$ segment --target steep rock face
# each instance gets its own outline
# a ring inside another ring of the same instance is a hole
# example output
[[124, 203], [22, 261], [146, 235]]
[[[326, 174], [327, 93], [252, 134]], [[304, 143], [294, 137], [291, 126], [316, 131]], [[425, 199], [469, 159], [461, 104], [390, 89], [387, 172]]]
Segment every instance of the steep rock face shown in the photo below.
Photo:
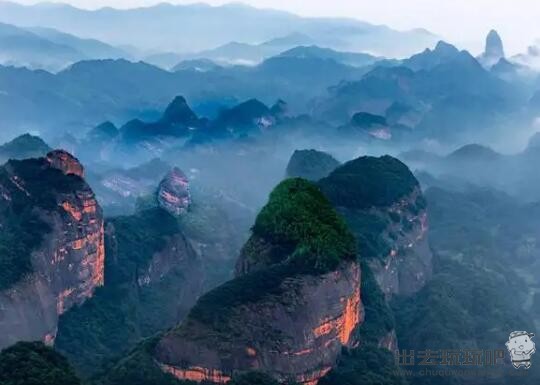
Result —
[[496, 30], [491, 30], [488, 34], [486, 38], [485, 52], [485, 56], [495, 58], [498, 60], [505, 57], [502, 40]]
[[293, 379], [302, 384], [314, 384], [334, 366], [343, 346], [354, 346], [357, 342], [354, 336], [354, 330], [362, 322], [363, 314], [360, 293], [360, 271], [357, 263], [349, 262], [335, 271], [319, 276], [308, 276], [286, 279], [276, 289], [284, 294], [276, 298], [269, 298], [242, 306], [229, 316], [228, 321], [240, 337], [225, 341], [220, 337], [213, 337], [215, 330], [200, 322], [191, 321], [180, 332], [167, 334], [160, 342], [156, 349], [156, 357], [161, 368], [179, 379], [198, 381], [206, 380], [218, 383], [226, 383], [236, 371], [259, 370], [267, 371], [279, 380]]
[[[431, 262], [432, 256], [429, 246], [427, 234], [428, 224], [427, 217], [420, 188], [416, 188], [413, 192], [384, 210], [372, 210], [371, 214], [377, 216], [388, 224], [379, 236], [393, 245], [386, 257], [381, 258], [371, 261], [370, 265], [375, 274], [376, 278], [386, 295], [400, 294], [405, 295], [413, 294], [422, 288], [431, 276], [432, 267]], [[396, 217], [400, 218], [398, 223]]]
[[55, 150], [48, 153], [46, 157], [51, 166], [60, 170], [66, 175], [71, 174], [76, 175], [82, 178], [84, 175], [84, 171], [83, 167], [77, 159], [72, 155], [66, 151], [62, 150]]
[[484, 53], [479, 57], [480, 62], [486, 67], [490, 68], [499, 62], [500, 60], [505, 58], [505, 56], [502, 39], [499, 35], [496, 30], [491, 30], [488, 34], [486, 38], [485, 49]]
[[81, 307], [74, 308], [61, 316], [55, 348], [67, 356], [80, 373], [90, 375], [101, 369], [101, 365], [116, 356], [127, 353], [139, 341], [161, 330], [174, 326], [183, 319], [203, 291], [204, 275], [200, 258], [193, 249], [181, 230], [176, 218], [160, 208], [153, 208], [133, 215], [113, 218], [106, 226], [107, 261], [105, 286]]
[[181, 380], [208, 381], [216, 383], [227, 383], [235, 373], [250, 370], [263, 370], [281, 382], [291, 379], [302, 384], [316, 384], [337, 362], [342, 346], [353, 347], [359, 343], [357, 329], [363, 321], [364, 313], [361, 297], [360, 267], [356, 261], [354, 239], [343, 222], [315, 185], [301, 179], [290, 179], [283, 182], [272, 192], [269, 202], [258, 215], [251, 238], [243, 249], [238, 265], [236, 278], [204, 295], [191, 311], [187, 319], [178, 327], [162, 336], [153, 351], [154, 359], [161, 369]]
[[[18, 276], [11, 279], [0, 293], [0, 348], [21, 340], [44, 340], [50, 344], [55, 338], [58, 317], [76, 304], [80, 304], [93, 295], [94, 289], [104, 283], [104, 227], [102, 213], [91, 189], [81, 178], [82, 166], [70, 155], [64, 152], [53, 152], [46, 158], [8, 162], [0, 171], [0, 185], [3, 192], [0, 202], [0, 222], [7, 234], [13, 234], [15, 238], [2, 239], [10, 249], [17, 247], [13, 240], [23, 236], [22, 231], [35, 235], [42, 240], [31, 249], [26, 249], [14, 260], [8, 260], [7, 269], [15, 268], [21, 259], [29, 262]], [[58, 172], [57, 168], [70, 174], [65, 175]]]
[[347, 221], [358, 242], [359, 251], [367, 260], [382, 290], [388, 297], [396, 294], [409, 295], [419, 290], [431, 276], [432, 266], [431, 261], [432, 257], [427, 238], [428, 223], [425, 201], [418, 182], [405, 165], [398, 160], [388, 156], [384, 156], [380, 158], [362, 157], [344, 164], [319, 182], [322, 190]]
[[161, 182], [158, 189], [158, 202], [160, 206], [169, 212], [174, 215], [181, 215], [187, 211], [191, 203], [191, 198], [188, 179], [180, 169], [175, 167], [169, 172]]

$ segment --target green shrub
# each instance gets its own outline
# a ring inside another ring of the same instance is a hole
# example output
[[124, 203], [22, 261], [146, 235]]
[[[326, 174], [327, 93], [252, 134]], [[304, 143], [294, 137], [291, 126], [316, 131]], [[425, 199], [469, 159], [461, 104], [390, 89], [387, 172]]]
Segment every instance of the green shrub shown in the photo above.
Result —
[[336, 207], [342, 207], [362, 209], [373, 207], [389, 206], [419, 187], [419, 183], [405, 164], [390, 156], [374, 157], [364, 156], [346, 163], [334, 171], [327, 177], [322, 179], [319, 183], [323, 192]]
[[351, 260], [355, 258], [356, 252], [354, 238], [344, 222], [318, 188], [314, 184], [299, 178], [286, 180], [278, 185], [270, 195], [269, 201], [257, 217], [253, 230], [253, 234], [268, 241], [272, 244], [292, 245], [293, 249], [292, 255], [283, 255], [283, 260], [291, 258], [323, 271], [328, 271], [336, 267], [341, 260], [347, 259]]
[[0, 352], [0, 384], [5, 385], [80, 385], [81, 383], [69, 365], [66, 359], [58, 353], [39, 342], [20, 342]]

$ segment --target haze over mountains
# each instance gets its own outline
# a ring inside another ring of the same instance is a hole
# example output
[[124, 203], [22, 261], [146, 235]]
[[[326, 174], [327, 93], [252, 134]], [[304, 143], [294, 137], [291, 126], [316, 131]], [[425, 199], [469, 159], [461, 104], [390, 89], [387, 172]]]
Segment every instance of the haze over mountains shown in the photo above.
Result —
[[[511, 62], [500, 52], [490, 56], [489, 66], [483, 56], [477, 59], [445, 42], [403, 60], [390, 60], [363, 53], [345, 52], [313, 45], [284, 48], [306, 38], [303, 34], [256, 46], [244, 45], [203, 52], [179, 63], [170, 71], [145, 63], [125, 60], [88, 60], [77, 62], [56, 74], [22, 68], [0, 67], [1, 90], [4, 101], [1, 106], [5, 127], [3, 134], [7, 139], [21, 130], [38, 132], [55, 141], [66, 132], [80, 138], [86, 130], [104, 121], [112, 121], [118, 124], [134, 118], [153, 119], [159, 116], [159, 111], [179, 94], [185, 97], [196, 111], [211, 119], [222, 109], [255, 97], [269, 106], [279, 99], [286, 100], [292, 115], [309, 114], [319, 120], [337, 126], [346, 126], [357, 112], [386, 117], [389, 121], [381, 125], [378, 135], [399, 137], [404, 135], [436, 139], [451, 135], [455, 141], [482, 135], [482, 128], [489, 124], [494, 135], [498, 125], [516, 112], [515, 118], [528, 120], [534, 112], [530, 103], [534, 95], [534, 70]], [[45, 36], [70, 44], [90, 56], [109, 56], [122, 52], [92, 41], [84, 41], [49, 30], [33, 28]], [[252, 47], [272, 47], [257, 57], [250, 56]], [[245, 66], [230, 63], [252, 60], [261, 64]], [[468, 128], [472, 114], [476, 114], [474, 130]], [[460, 117], [453, 114], [452, 109], [464, 107]], [[487, 52], [491, 52], [492, 39], [488, 38]], [[34, 56], [39, 54], [34, 50], [29, 50]], [[275, 55], [265, 58], [274, 50]]]
[[[504, 36], [493, 30], [475, 38], [486, 44], [478, 56], [420, 29], [405, 32], [350, 19], [304, 18], [279, 11], [263, 10], [236, 4], [214, 7], [202, 4], [88, 11], [61, 4], [20, 5], [0, 2], [0, 301], [0, 384], [7, 385], [414, 385], [492, 385], [539, 384], [540, 366], [535, 364], [517, 378], [509, 359], [500, 359], [469, 376], [425, 375], [420, 365], [403, 372], [394, 352], [454, 350], [503, 351], [510, 331], [538, 333], [540, 314], [540, 177], [540, 82], [534, 51], [508, 58]], [[463, 368], [438, 361], [432, 367], [436, 373]]]
[[[179, 5], [161, 4], [153, 7], [124, 10], [105, 8], [95, 11], [88, 11], [61, 4], [39, 4], [35, 6], [24, 6], [3, 1], [0, 5], [0, 21], [26, 27], [43, 26], [57, 29], [83, 37], [99, 39], [120, 46], [133, 46], [146, 51], [153, 50], [179, 52], [187, 52], [213, 48], [234, 41], [246, 43], [259, 43], [278, 37], [296, 33], [306, 34], [322, 45], [343, 49], [368, 51], [391, 56], [408, 54], [432, 42], [435, 36], [423, 30], [399, 32], [384, 26], [375, 26], [368, 23], [353, 20], [325, 19], [309, 19], [278, 11], [262, 10], [239, 4], [211, 7], [203, 4]], [[139, 27], [142, 23], [147, 27], [143, 30]]]

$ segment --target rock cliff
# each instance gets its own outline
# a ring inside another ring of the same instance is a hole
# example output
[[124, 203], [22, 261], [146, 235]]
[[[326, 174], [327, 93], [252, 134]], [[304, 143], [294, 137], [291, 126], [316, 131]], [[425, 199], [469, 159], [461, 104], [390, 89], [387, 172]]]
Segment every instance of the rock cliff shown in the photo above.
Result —
[[174, 167], [164, 178], [159, 185], [157, 195], [159, 205], [173, 215], [181, 215], [187, 211], [191, 203], [191, 197], [188, 180], [184, 173], [178, 168]]
[[377, 157], [361, 157], [349, 162], [338, 168], [326, 178], [318, 182], [322, 190], [346, 220], [358, 243], [359, 252], [369, 264], [381, 289], [387, 297], [397, 294], [410, 295], [422, 288], [432, 275], [432, 255], [429, 247], [427, 234], [428, 226], [426, 204], [418, 182], [408, 168], [398, 160], [389, 156]]
[[55, 347], [67, 357], [80, 374], [88, 376], [100, 370], [110, 359], [129, 352], [137, 342], [159, 331], [175, 326], [183, 319], [202, 292], [204, 280], [201, 261], [182, 231], [176, 218], [160, 208], [152, 208], [133, 215], [113, 218], [107, 222], [105, 235], [107, 260], [105, 285], [89, 300], [79, 307], [74, 308], [64, 314], [60, 319]]
[[188, 317], [181, 325], [162, 336], [153, 350], [154, 359], [161, 369], [181, 380], [208, 381], [216, 383], [227, 383], [235, 373], [252, 370], [263, 370], [279, 381], [293, 380], [303, 384], [315, 384], [336, 364], [343, 346], [352, 347], [358, 344], [357, 329], [362, 322], [364, 314], [360, 289], [361, 277], [352, 236], [343, 222], [316, 186], [302, 179], [290, 179], [283, 182], [272, 192], [269, 202], [258, 215], [251, 238], [243, 249], [238, 265], [236, 278], [204, 295], [191, 311]]
[[76, 175], [80, 177], [84, 177], [84, 171], [83, 167], [79, 161], [72, 155], [68, 152], [63, 150], [55, 150], [48, 153], [46, 157], [47, 161], [50, 163], [51, 167], [58, 169], [67, 175], [70, 174]]
[[500, 60], [505, 58], [505, 56], [502, 39], [496, 30], [491, 30], [488, 34], [486, 38], [485, 45], [485, 50], [483, 54], [479, 57], [479, 60], [484, 66], [489, 68], [497, 64]]
[[53, 151], [45, 158], [10, 161], [0, 168], [0, 227], [2, 231], [0, 238], [0, 264], [4, 272], [0, 278], [0, 348], [21, 340], [43, 340], [48, 343], [53, 343], [56, 334], [58, 317], [76, 304], [80, 304], [93, 295], [95, 288], [104, 284], [104, 224], [101, 210], [91, 189], [81, 177], [83, 168], [75, 158], [63, 151]]

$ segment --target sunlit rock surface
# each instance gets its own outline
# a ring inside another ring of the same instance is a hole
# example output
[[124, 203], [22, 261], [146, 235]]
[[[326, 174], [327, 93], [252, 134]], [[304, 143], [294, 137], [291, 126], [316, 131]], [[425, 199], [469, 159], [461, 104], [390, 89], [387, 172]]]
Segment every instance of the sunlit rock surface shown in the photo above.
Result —
[[55, 150], [48, 153], [46, 157], [47, 161], [52, 165], [50, 166], [61, 170], [65, 174], [71, 174], [76, 175], [80, 177], [84, 177], [84, 171], [83, 167], [77, 159], [72, 155], [68, 152], [63, 150]]
[[264, 371], [281, 383], [291, 379], [301, 384], [314, 385], [336, 365], [343, 347], [353, 347], [359, 345], [358, 330], [364, 318], [364, 309], [361, 299], [361, 274], [352, 234], [316, 185], [303, 179], [295, 178], [283, 181], [272, 191], [268, 204], [260, 211], [252, 230], [252, 236], [243, 249], [237, 264], [236, 278], [220, 286], [201, 297], [184, 322], [162, 336], [153, 351], [154, 359], [162, 371], [169, 373], [182, 380], [207, 381], [224, 384], [237, 372], [252, 370]]
[[158, 189], [158, 202], [161, 207], [174, 215], [181, 215], [187, 211], [191, 203], [191, 197], [189, 187], [189, 181], [183, 172], [178, 168], [173, 168], [165, 177], [161, 182]]
[[252, 370], [262, 370], [282, 381], [291, 378], [301, 384], [316, 384], [335, 364], [343, 346], [353, 347], [358, 344], [354, 331], [363, 321], [363, 306], [361, 302], [359, 266], [353, 262], [343, 264], [338, 270], [319, 276], [306, 276], [284, 280], [277, 290], [284, 294], [273, 296], [269, 295], [259, 302], [247, 304], [233, 311], [228, 320], [231, 329], [220, 335], [213, 327], [193, 320], [182, 329], [167, 334], [160, 342], [156, 349], [156, 358], [161, 368], [179, 379], [198, 381], [205, 380], [218, 383], [226, 383], [235, 371]]
[[[0, 189], [4, 194], [0, 206], [0, 217], [18, 209], [21, 204], [33, 212], [48, 228], [40, 245], [30, 255], [31, 270], [12, 286], [0, 292], [0, 347], [5, 347], [19, 340], [43, 340], [48, 343], [53, 343], [56, 333], [58, 317], [74, 305], [80, 304], [93, 295], [95, 288], [104, 284], [104, 224], [101, 210], [91, 189], [81, 177], [83, 168], [77, 160], [65, 151], [53, 151], [45, 158], [9, 162], [1, 168]], [[59, 175], [51, 168], [59, 168], [65, 175]]]

